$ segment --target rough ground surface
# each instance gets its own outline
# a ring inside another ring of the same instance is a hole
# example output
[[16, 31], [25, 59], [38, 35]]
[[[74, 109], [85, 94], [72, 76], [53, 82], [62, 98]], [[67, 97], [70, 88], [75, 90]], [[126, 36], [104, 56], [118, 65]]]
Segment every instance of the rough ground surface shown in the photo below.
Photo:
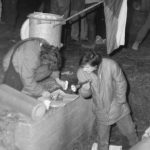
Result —
[[[117, 51], [111, 56], [108, 56], [110, 57], [117, 61], [122, 67], [127, 78], [129, 87], [128, 94], [128, 101], [130, 105], [132, 112], [133, 118], [136, 124], [137, 130], [140, 137], [143, 132], [150, 124], [150, 88], [150, 36], [148, 36], [144, 42], [142, 44], [139, 50], [140, 51], [134, 51], [130, 49], [131, 45], [136, 33], [141, 25], [141, 23], [139, 26], [138, 17], [134, 24], [130, 30], [130, 35], [129, 37], [130, 41], [128, 44], [127, 48], [122, 48], [121, 50]], [[79, 42], [68, 41], [65, 43], [65, 47], [62, 51], [63, 56], [64, 60], [64, 65], [62, 71], [62, 77], [63, 79], [67, 79], [72, 83], [76, 82], [76, 71], [78, 67], [78, 63], [80, 56], [88, 49], [83, 49], [80, 44]], [[1, 83], [3, 76], [3, 72], [1, 64], [2, 63], [2, 59], [4, 55], [8, 50], [11, 46], [19, 40], [18, 33], [14, 32], [14, 33], [10, 32], [5, 26], [5, 24], [0, 24], [0, 83]], [[127, 140], [124, 140], [124, 137], [119, 133], [117, 127], [113, 126], [112, 131], [111, 138], [110, 140], [112, 144], [116, 144], [118, 145], [123, 144], [125, 150], [129, 149], [128, 148]], [[104, 56], [105, 56], [109, 57], [106, 55], [106, 50], [105, 45], [102, 45], [97, 47], [97, 51], [101, 52]], [[4, 130], [0, 130], [0, 136], [4, 134], [1, 134]], [[0, 125], [2, 122], [0, 118], [0, 120]], [[142, 22], [140, 19], [140, 23]]]

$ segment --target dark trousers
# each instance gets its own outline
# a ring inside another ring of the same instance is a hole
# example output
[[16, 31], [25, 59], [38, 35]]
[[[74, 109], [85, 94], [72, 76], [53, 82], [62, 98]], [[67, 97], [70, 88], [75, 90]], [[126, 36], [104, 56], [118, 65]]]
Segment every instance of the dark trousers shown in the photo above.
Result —
[[2, 2], [4, 3], [2, 5], [3, 9], [2, 16], [2, 20], [6, 22], [9, 26], [13, 28], [16, 24], [17, 14], [17, 8], [18, 0], [4, 0]]
[[[87, 30], [88, 34], [87, 32], [88, 36], [87, 34], [88, 37], [88, 40], [91, 42], [95, 42], [96, 34], [96, 11], [97, 10], [93, 9], [91, 11], [87, 13], [86, 17], [87, 25]], [[86, 4], [86, 7], [88, 7], [92, 5], [93, 5], [93, 3], [91, 4]]]
[[51, 0], [51, 5], [50, 3], [51, 8], [50, 9], [51, 13], [57, 14], [60, 15], [64, 15], [64, 18], [67, 18], [69, 14], [70, 4], [70, 0]]
[[[118, 127], [120, 132], [125, 136], [126, 136], [129, 142], [130, 147], [131, 146], [137, 143], [138, 142], [138, 138], [135, 130], [135, 126], [132, 120], [130, 115], [127, 115], [121, 119], [117, 122], [116, 123]], [[112, 126], [108, 125], [101, 124], [101, 121], [97, 119], [97, 123], [98, 139], [98, 150], [109, 150], [109, 145], [110, 129], [111, 127]]]
[[150, 28], [150, 12], [144, 24], [139, 31], [137, 35], [136, 40], [138, 43], [141, 43], [146, 36], [146, 35], [148, 32]]

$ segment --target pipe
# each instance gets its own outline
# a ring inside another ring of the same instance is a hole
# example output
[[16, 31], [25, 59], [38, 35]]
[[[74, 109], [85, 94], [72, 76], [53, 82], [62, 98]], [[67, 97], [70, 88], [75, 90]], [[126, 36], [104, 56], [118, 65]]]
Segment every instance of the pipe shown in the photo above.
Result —
[[0, 86], [0, 105], [5, 109], [12, 112], [20, 113], [32, 119], [33, 120], [38, 120], [42, 118], [45, 114], [46, 112], [46, 108], [44, 104], [43, 103], [38, 101], [38, 100], [31, 97], [18, 91], [11, 87], [4, 84], [3, 84], [1, 85]]
[[53, 27], [57, 27], [56, 26], [64, 24], [68, 21], [83, 13], [84, 13], [89, 10], [101, 4], [102, 2], [103, 4], [103, 0], [95, 4], [93, 4], [93, 5], [86, 8], [71, 16], [67, 18], [60, 23], [53, 26]]

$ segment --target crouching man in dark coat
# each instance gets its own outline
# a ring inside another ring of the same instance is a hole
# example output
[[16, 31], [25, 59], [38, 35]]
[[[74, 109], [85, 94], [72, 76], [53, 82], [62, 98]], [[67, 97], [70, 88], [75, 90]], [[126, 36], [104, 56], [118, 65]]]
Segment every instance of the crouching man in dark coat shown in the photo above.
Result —
[[65, 84], [65, 82], [61, 80], [60, 80], [59, 76], [60, 62], [60, 57], [58, 48], [55, 47], [48, 44], [44, 39], [38, 38], [29, 38], [22, 41], [20, 41], [12, 47], [6, 55], [3, 60], [3, 66], [5, 73], [3, 83], [8, 85], [16, 89], [17, 90], [21, 91], [26, 94], [37, 97], [42, 95], [42, 93], [46, 91], [43, 86], [38, 83], [37, 81], [41, 80], [49, 76], [54, 79], [56, 83], [60, 85], [60, 87], [64, 88]]

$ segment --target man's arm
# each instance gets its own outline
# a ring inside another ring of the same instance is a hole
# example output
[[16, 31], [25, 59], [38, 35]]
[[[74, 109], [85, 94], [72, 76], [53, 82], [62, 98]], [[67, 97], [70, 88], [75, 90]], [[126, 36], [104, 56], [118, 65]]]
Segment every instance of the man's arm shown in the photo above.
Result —
[[9, 66], [10, 61], [12, 53], [13, 53], [13, 49], [14, 48], [10, 49], [8, 53], [4, 56], [3, 61], [3, 67], [4, 71], [8, 71], [7, 70]]
[[43, 91], [44, 91], [44, 88], [36, 82], [35, 78], [34, 77], [35, 70], [30, 68], [27, 66], [23, 69], [25, 70], [23, 71], [24, 73], [22, 77], [22, 82], [23, 80], [24, 87], [22, 91], [23, 93], [33, 96], [41, 96]]
[[43, 91], [44, 91], [44, 88], [36, 82], [35, 77], [35, 72], [38, 67], [39, 67], [40, 63], [39, 54], [41, 50], [40, 47], [40, 42], [36, 41], [29, 41], [22, 46], [20, 50], [21, 51], [23, 52], [23, 56], [24, 56], [22, 61], [21, 76], [23, 83], [24, 87], [22, 91], [23, 93], [34, 96], [41, 96]]
[[118, 103], [125, 103], [126, 101], [126, 97], [127, 83], [123, 73], [119, 65], [115, 62], [114, 62], [111, 68], [112, 70], [113, 80], [115, 81], [116, 89], [116, 99]]
[[[79, 92], [81, 95], [82, 96], [85, 98], [90, 98], [88, 97], [92, 96], [92, 94], [91, 87], [89, 86], [91, 86], [89, 82], [87, 83], [82, 85], [82, 86], [79, 90]], [[77, 75], [78, 81], [82, 83], [83, 82], [90, 80], [90, 78], [87, 73], [86, 73], [81, 69], [80, 68], [77, 72]]]

